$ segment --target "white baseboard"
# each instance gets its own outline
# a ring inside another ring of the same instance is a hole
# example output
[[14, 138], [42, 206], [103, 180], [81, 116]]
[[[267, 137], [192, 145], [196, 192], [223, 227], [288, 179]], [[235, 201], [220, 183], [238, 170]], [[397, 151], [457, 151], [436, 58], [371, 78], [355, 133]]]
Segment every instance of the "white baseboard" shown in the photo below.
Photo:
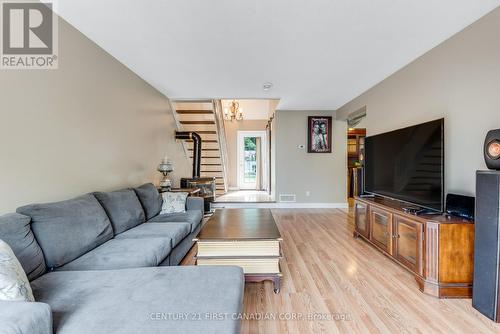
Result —
[[232, 203], [216, 202], [211, 204], [213, 208], [271, 208], [269, 209], [276, 208], [339, 208], [343, 209], [348, 208], [348, 203], [286, 203], [282, 202], [256, 203]]
[[228, 191], [236, 191], [240, 190], [239, 187], [228, 187]]

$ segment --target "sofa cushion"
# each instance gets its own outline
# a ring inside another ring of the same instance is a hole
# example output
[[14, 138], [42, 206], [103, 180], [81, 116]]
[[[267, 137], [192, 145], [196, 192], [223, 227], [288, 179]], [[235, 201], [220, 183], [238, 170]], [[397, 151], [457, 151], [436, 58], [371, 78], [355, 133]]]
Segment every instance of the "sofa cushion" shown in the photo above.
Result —
[[166, 214], [162, 214], [154, 217], [148, 222], [188, 222], [191, 226], [191, 232], [195, 230], [197, 226], [201, 223], [203, 217], [201, 211], [197, 210], [187, 210], [186, 212], [178, 213]]
[[0, 302], [0, 333], [5, 334], [53, 334], [52, 323], [52, 313], [48, 304], [35, 302]]
[[141, 203], [146, 215], [146, 219], [148, 220], [157, 215], [161, 211], [162, 205], [162, 198], [155, 186], [151, 183], [148, 183], [134, 189], [135, 192]]
[[129, 188], [111, 192], [95, 192], [94, 194], [104, 208], [110, 219], [115, 234], [121, 233], [133, 227], [145, 222], [145, 214], [135, 192]]
[[115, 239], [127, 239], [136, 238], [134, 239], [149, 238], [159, 237], [161, 238], [166, 237], [170, 238], [172, 242], [171, 246], [173, 248], [179, 244], [187, 235], [189, 235], [191, 226], [187, 223], [145, 223], [124, 232], [116, 236]]
[[199, 210], [201, 213], [203, 217], [204, 214], [204, 199], [201, 197], [197, 197], [191, 196], [186, 199], [186, 210]]
[[84, 254], [102, 244], [113, 237], [113, 231], [109, 220], [104, 210], [95, 197], [91, 194], [87, 194], [76, 198], [59, 202], [43, 204], [33, 204], [18, 208], [16, 212], [32, 217], [31, 227], [34, 234], [43, 251], [45, 257], [46, 263], [49, 268], [56, 268], [65, 264]]
[[[242, 309], [244, 278], [241, 268], [229, 266], [222, 267], [214, 266], [179, 266], [84, 272], [51, 272], [41, 277], [32, 283], [36, 300], [49, 304], [53, 312], [54, 332], [60, 334], [109, 334], [113, 333], [128, 334], [144, 333], [153, 334], [174, 334], [197, 333], [211, 334], [220, 333], [239, 333], [240, 323], [237, 316]], [[207, 314], [218, 314], [227, 315], [220, 319], [208, 319]], [[191, 316], [184, 320], [178, 318], [182, 313]], [[169, 314], [176, 317], [167, 318]]]
[[186, 201], [188, 194], [187, 192], [162, 192], [162, 206], [160, 214], [182, 213], [186, 211]]
[[177, 245], [172, 251], [169, 255], [169, 265], [174, 266], [179, 265], [186, 256], [194, 244], [193, 238], [194, 240], [201, 229], [201, 224]]
[[17, 258], [21, 264], [29, 280], [32, 280], [43, 274], [46, 270], [45, 260], [42, 251], [31, 230], [30, 225], [31, 218], [27, 216], [15, 213], [13, 213], [0, 216], [0, 239], [4, 240], [12, 249]]
[[64, 266], [57, 269], [66, 271], [103, 270], [158, 266], [166, 259], [171, 251], [171, 239], [167, 237], [162, 238], [126, 239], [113, 239], [85, 254]]

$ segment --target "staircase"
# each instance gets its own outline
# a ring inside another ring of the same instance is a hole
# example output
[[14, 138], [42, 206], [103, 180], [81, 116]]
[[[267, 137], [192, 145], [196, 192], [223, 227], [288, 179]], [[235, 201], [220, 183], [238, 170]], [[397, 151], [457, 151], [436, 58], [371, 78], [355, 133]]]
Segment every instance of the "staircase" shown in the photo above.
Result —
[[[194, 131], [201, 136], [202, 142], [201, 177], [216, 177], [216, 196], [224, 195], [227, 191], [227, 154], [224, 124], [220, 102], [219, 100], [205, 100], [201, 101], [173, 101], [174, 113], [179, 131]], [[193, 151], [193, 142], [188, 140], [183, 143], [186, 152], [192, 163]]]

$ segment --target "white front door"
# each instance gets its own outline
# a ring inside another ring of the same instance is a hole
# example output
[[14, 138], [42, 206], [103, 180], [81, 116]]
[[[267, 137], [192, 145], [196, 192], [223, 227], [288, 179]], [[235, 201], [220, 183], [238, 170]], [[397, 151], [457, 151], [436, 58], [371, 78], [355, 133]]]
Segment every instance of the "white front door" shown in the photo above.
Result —
[[266, 181], [266, 162], [267, 160], [266, 131], [238, 131], [238, 185], [239, 189], [244, 189], [259, 190], [263, 189], [265, 185], [261, 184]]

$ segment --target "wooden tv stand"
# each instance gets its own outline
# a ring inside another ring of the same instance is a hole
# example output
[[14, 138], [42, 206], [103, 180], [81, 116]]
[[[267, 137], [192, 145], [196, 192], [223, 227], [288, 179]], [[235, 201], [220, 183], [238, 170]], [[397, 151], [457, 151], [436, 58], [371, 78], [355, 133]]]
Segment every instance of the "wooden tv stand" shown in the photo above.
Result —
[[414, 274], [420, 290], [427, 294], [441, 298], [471, 298], [472, 294], [474, 232], [474, 222], [457, 217], [442, 215], [426, 215], [418, 216], [406, 213], [402, 209], [405, 205], [401, 202], [378, 197], [355, 197], [355, 222], [354, 237], [360, 237], [373, 245], [377, 249]]

